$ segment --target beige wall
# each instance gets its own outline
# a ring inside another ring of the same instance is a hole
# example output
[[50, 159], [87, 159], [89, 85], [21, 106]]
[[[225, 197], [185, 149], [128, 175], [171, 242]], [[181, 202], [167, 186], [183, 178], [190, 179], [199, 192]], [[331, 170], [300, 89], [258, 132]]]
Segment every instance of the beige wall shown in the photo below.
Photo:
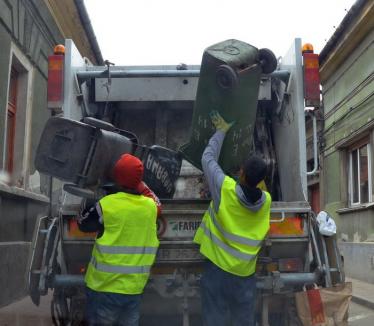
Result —
[[81, 54], [86, 57], [89, 58], [92, 63], [97, 64], [96, 60], [86, 33], [79, 16], [79, 13], [75, 4], [74, 0], [44, 0], [52, 15], [61, 33], [65, 39], [73, 39], [74, 42]]

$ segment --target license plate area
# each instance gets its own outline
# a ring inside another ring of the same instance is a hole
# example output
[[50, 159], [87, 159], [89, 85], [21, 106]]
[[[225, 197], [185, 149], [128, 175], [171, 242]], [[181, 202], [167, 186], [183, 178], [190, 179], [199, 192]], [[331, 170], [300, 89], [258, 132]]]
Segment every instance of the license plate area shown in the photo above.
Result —
[[186, 245], [182, 246], [175, 244], [174, 246], [170, 245], [164, 246], [161, 241], [160, 247], [157, 254], [156, 260], [156, 264], [165, 264], [170, 263], [187, 264], [201, 262], [204, 260], [204, 257], [200, 254], [198, 246], [193, 244]]

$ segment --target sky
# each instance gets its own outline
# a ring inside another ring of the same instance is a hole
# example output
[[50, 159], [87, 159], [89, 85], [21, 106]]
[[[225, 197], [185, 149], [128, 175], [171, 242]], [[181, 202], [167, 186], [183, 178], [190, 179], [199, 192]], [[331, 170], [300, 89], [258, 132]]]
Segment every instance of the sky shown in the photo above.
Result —
[[320, 52], [355, 1], [355, 0], [235, 0], [228, 1], [215, 0], [84, 0], [88, 12], [102, 53], [104, 58], [118, 65], [176, 65], [180, 63], [193, 64], [200, 64], [204, 49], [213, 44], [232, 38], [246, 42], [258, 48], [270, 48], [278, 58], [286, 53], [295, 38], [300, 37], [303, 43], [312, 43], [316, 54]]

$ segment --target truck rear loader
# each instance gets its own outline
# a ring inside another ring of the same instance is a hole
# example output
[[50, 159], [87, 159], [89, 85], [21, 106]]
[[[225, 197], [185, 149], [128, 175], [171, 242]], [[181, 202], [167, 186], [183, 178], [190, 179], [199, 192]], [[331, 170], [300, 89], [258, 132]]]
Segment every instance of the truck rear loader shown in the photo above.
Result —
[[39, 172], [50, 176], [51, 207], [48, 216], [39, 217], [35, 230], [29, 268], [29, 292], [34, 303], [39, 304], [40, 297], [53, 290], [52, 317], [55, 325], [78, 325], [82, 322], [85, 298], [83, 277], [88, 263], [96, 234], [80, 233], [77, 224], [78, 213], [112, 190], [111, 168], [122, 152], [132, 153], [142, 159], [145, 167], [145, 181], [161, 199], [163, 206], [162, 216], [158, 220], [159, 251], [143, 298], [142, 319], [144, 323], [151, 317], [154, 324], [187, 326], [199, 323], [200, 308], [199, 283], [204, 259], [192, 241], [194, 234], [209, 203], [210, 195], [199, 167], [202, 151], [214, 130], [209, 121], [209, 111], [218, 109], [227, 121], [237, 121], [223, 147], [220, 162], [227, 174], [235, 175], [241, 161], [251, 153], [257, 153], [264, 158], [269, 168], [265, 183], [273, 199], [270, 230], [259, 256], [256, 273], [258, 296], [257, 319], [261, 325], [297, 325], [293, 294], [307, 284], [329, 286], [344, 279], [340, 255], [334, 240], [329, 251], [325, 238], [318, 233], [313, 213], [307, 200], [305, 105], [319, 106], [319, 92], [310, 92], [310, 84], [319, 82], [309, 76], [307, 59], [303, 58], [301, 40], [296, 38], [287, 54], [277, 60], [268, 49], [257, 49], [237, 40], [229, 40], [210, 47], [205, 51], [202, 66], [112, 66], [110, 62], [103, 66], [92, 66], [88, 59], [82, 57], [71, 40], [66, 40], [65, 49], [49, 57], [48, 106], [52, 116], [47, 123], [40, 141], [35, 164]]

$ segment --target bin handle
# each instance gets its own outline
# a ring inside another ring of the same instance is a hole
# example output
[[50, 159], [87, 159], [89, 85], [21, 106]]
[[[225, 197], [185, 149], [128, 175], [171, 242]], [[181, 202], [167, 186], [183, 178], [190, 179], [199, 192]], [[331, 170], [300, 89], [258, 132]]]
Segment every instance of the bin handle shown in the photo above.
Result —
[[285, 213], [283, 210], [281, 213], [281, 218], [279, 219], [270, 219], [270, 222], [273, 223], [280, 223], [284, 221], [285, 219]]
[[251, 65], [246, 67], [243, 69], [237, 71], [239, 75], [240, 74], [245, 73], [257, 67], [258, 65], [259, 64], [255, 63]]

